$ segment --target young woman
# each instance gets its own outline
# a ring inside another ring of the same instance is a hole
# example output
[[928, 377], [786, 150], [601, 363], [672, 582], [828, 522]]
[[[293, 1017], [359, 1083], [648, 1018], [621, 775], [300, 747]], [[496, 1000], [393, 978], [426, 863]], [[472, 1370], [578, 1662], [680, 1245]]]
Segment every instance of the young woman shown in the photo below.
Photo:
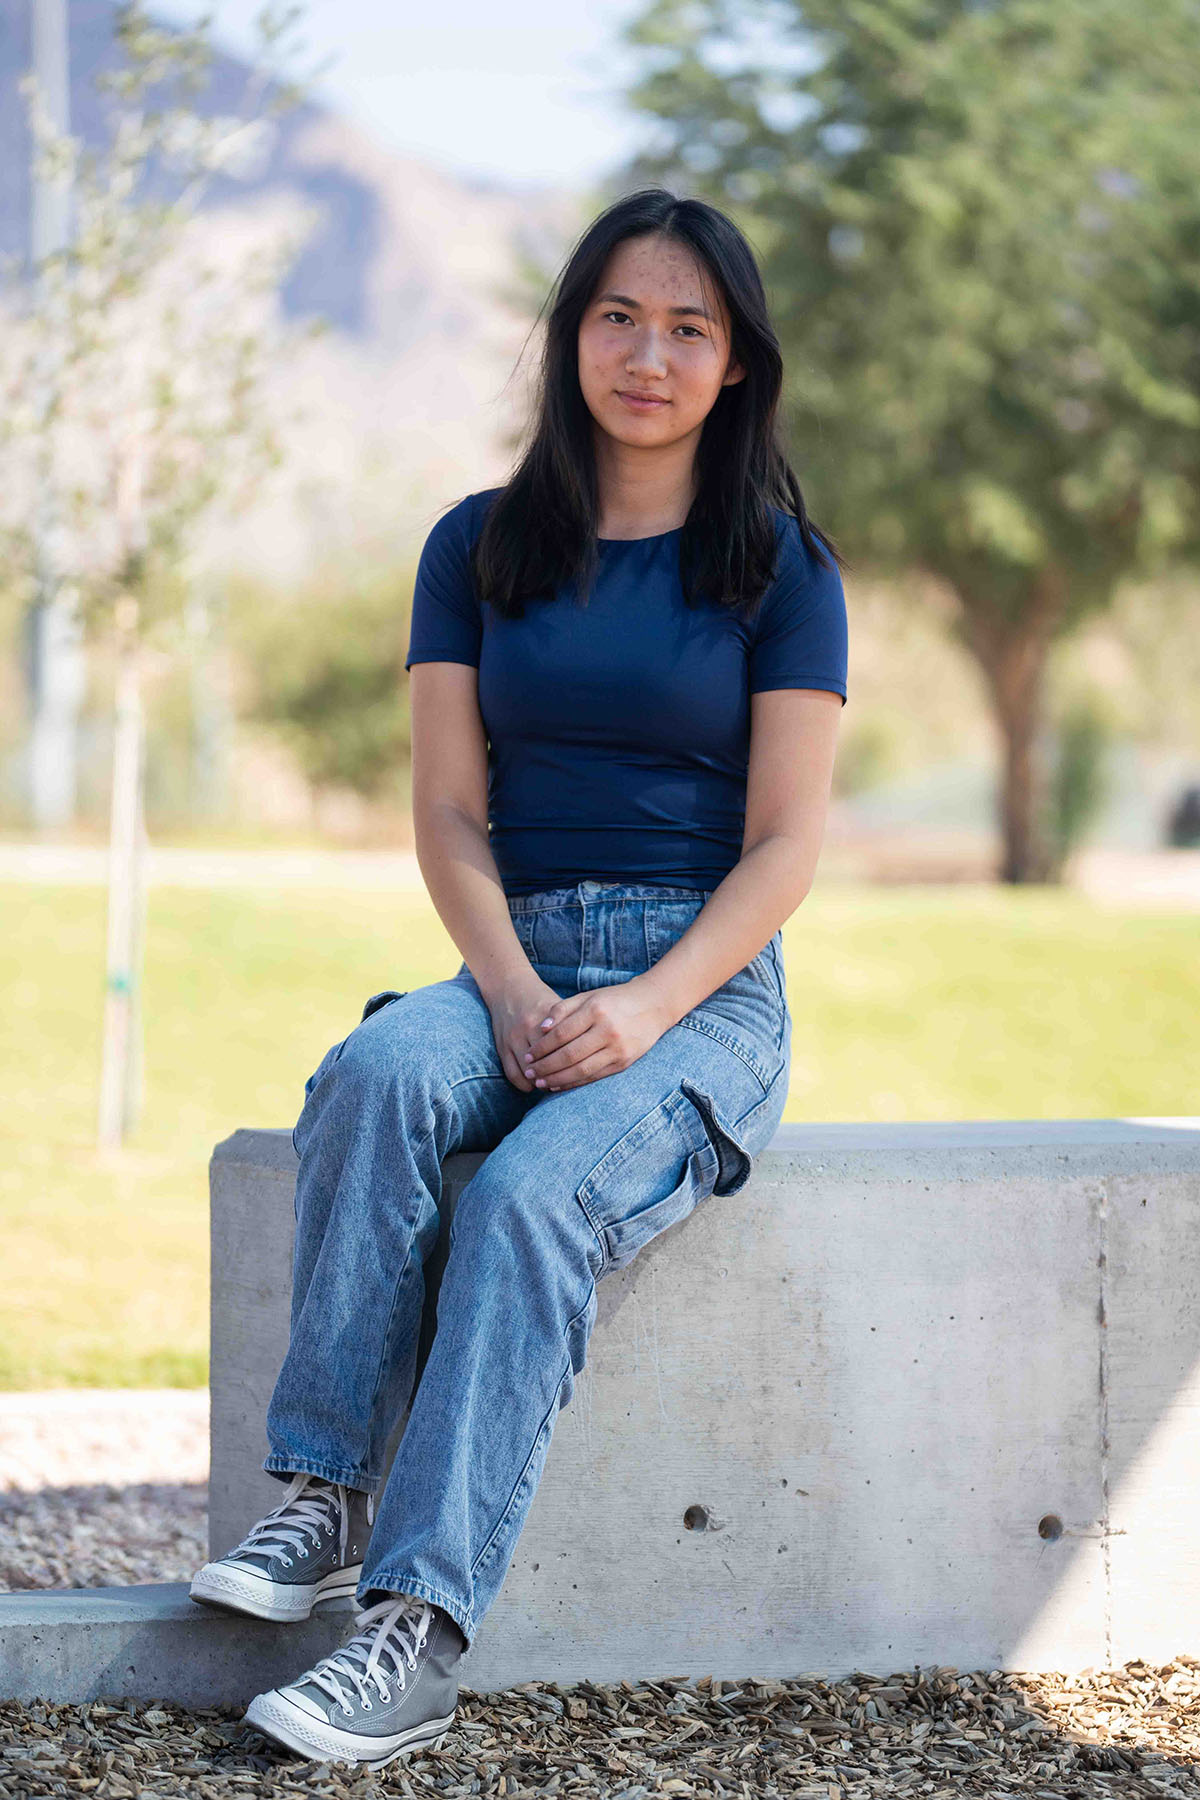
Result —
[[[736, 1193], [781, 1120], [787, 1094], [791, 1036], [780, 928], [810, 890], [822, 840], [847, 663], [847, 619], [836, 551], [814, 531], [776, 431], [782, 364], [752, 251], [731, 221], [710, 205], [651, 188], [619, 200], [588, 228], [564, 267], [549, 315], [540, 398], [528, 447], [507, 485], [469, 495], [433, 525], [419, 562], [410, 639], [415, 825], [420, 866], [435, 907], [465, 959], [452, 979], [368, 999], [361, 1021], [310, 1076], [293, 1138], [299, 1157], [290, 1346], [268, 1410], [266, 1470], [288, 1484], [281, 1504], [193, 1582], [193, 1597], [275, 1620], [305, 1619], [318, 1597], [355, 1595], [358, 1631], [344, 1647], [250, 1704], [245, 1721], [303, 1755], [378, 1765], [441, 1741], [456, 1715], [457, 1665], [502, 1584], [595, 1320], [597, 1282], [710, 1196]], [[434, 1338], [395, 1460], [381, 1491], [383, 1449], [412, 1389], [423, 1297], [422, 1266], [438, 1239], [442, 1160], [456, 1151], [490, 1152], [457, 1201]]]

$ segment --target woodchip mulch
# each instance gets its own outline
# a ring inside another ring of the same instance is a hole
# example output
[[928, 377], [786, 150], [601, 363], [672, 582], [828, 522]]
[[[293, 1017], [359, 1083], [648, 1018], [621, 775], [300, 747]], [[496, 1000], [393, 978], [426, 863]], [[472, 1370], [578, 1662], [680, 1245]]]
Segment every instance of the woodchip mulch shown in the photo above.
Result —
[[462, 1688], [457, 1721], [443, 1746], [376, 1772], [292, 1757], [241, 1724], [236, 1709], [188, 1710], [162, 1703], [111, 1702], [84, 1706], [0, 1703], [0, 1793], [7, 1800], [82, 1794], [102, 1800], [148, 1795], [216, 1800], [251, 1794], [269, 1800], [311, 1795], [381, 1800], [386, 1796], [582, 1796], [634, 1800], [653, 1795], [753, 1797], [779, 1795], [798, 1800], [852, 1800], [858, 1796], [1025, 1796], [1032, 1800], [1098, 1800], [1098, 1796], [1200, 1795], [1200, 1660], [1188, 1658], [1160, 1668], [1142, 1664], [1075, 1677], [923, 1669], [825, 1682], [808, 1677], [732, 1684], [707, 1679], [565, 1684], [533, 1682], [487, 1697]]
[[[872, 1800], [1001, 1800], [1096, 1800], [1179, 1796], [1200, 1800], [1200, 1657], [1182, 1655], [1162, 1666], [1139, 1662], [1067, 1675], [924, 1667], [826, 1681], [804, 1672], [785, 1680], [662, 1679], [614, 1683], [528, 1683], [495, 1695], [461, 1691], [457, 1719], [442, 1749], [398, 1762], [377, 1773], [296, 1758], [240, 1724], [240, 1709], [189, 1710], [166, 1702], [109, 1700], [88, 1705], [0, 1702], [0, 1800], [82, 1795], [94, 1800], [155, 1796], [165, 1800], [283, 1800], [308, 1795], [374, 1800], [395, 1796], [579, 1797], [583, 1800], [642, 1800], [649, 1796]], [[206, 1555], [204, 1486], [201, 1481], [83, 1482], [33, 1486], [36, 1470], [27, 1455], [21, 1485], [0, 1492], [0, 1590], [188, 1579]]]

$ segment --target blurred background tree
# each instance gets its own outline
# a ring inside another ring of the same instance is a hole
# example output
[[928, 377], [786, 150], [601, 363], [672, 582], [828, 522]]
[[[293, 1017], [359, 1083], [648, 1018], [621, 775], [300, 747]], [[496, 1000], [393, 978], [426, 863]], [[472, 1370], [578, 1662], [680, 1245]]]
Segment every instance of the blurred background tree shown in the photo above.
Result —
[[276, 294], [303, 234], [259, 229], [224, 235], [197, 218], [200, 202], [218, 175], [253, 172], [268, 141], [273, 117], [295, 103], [298, 90], [274, 68], [288, 58], [297, 11], [264, 7], [257, 20], [262, 53], [241, 114], [204, 117], [196, 105], [211, 57], [208, 18], [184, 33], [162, 30], [136, 0], [115, 11], [116, 66], [94, 77], [105, 103], [108, 138], [101, 151], [87, 151], [54, 123], [35, 79], [24, 83], [41, 178], [65, 185], [73, 201], [74, 229], [33, 267], [33, 283], [12, 282], [0, 352], [0, 546], [10, 588], [16, 571], [45, 580], [47, 498], [53, 521], [53, 583], [92, 633], [111, 638], [116, 663], [106, 990], [98, 1131], [101, 1145], [119, 1145], [137, 1119], [142, 1094], [140, 989], [145, 893], [145, 729], [142, 687], [147, 633], [170, 621], [187, 597], [178, 575], [203, 517], [247, 504], [282, 453], [279, 423], [266, 404], [266, 377], [293, 335], [276, 329]]
[[625, 33], [647, 70], [632, 86], [631, 103], [658, 122], [658, 141], [620, 180], [656, 179], [709, 197], [735, 214], [759, 249], [791, 376], [787, 401], [800, 472], [817, 518], [878, 573], [926, 572], [954, 596], [953, 633], [982, 669], [1002, 753], [998, 806], [1004, 881], [1053, 879], [1066, 815], [1046, 769], [1045, 680], [1050, 647], [1113, 602], [1122, 584], [1195, 559], [1200, 543], [1200, 134], [1195, 131], [1195, 95], [1200, 84], [1200, 16], [1188, 0], [1161, 0], [1152, 27], [1114, 0], [736, 0], [654, 0]]
[[404, 673], [413, 571], [358, 568], [319, 571], [297, 588], [266, 590], [256, 583], [235, 583], [230, 594], [231, 627], [245, 672], [243, 716], [274, 729], [294, 753], [301, 769], [314, 787], [347, 787], [367, 800], [402, 800], [409, 747], [409, 717]]

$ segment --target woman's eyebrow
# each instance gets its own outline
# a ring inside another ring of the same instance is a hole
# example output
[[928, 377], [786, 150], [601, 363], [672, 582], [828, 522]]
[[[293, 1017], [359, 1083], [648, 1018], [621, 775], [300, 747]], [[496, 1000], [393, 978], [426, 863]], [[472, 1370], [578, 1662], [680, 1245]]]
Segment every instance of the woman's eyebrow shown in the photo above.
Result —
[[[712, 317], [702, 306], [690, 304], [670, 307], [666, 310], [675, 315], [697, 315], [712, 323]], [[616, 293], [605, 293], [598, 297], [598, 302], [614, 302], [629, 308], [640, 309], [640, 303], [628, 296]]]

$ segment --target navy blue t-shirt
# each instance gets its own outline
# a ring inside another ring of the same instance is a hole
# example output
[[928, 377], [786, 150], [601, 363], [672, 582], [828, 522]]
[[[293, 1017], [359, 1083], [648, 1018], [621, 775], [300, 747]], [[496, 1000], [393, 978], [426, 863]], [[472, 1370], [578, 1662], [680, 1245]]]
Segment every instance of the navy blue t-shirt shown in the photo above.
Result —
[[587, 604], [581, 606], [573, 583], [549, 597], [526, 600], [524, 619], [504, 619], [479, 602], [467, 561], [495, 488], [470, 495], [442, 516], [427, 535], [417, 571], [406, 670], [416, 662], [455, 661], [478, 667], [478, 702], [488, 740], [490, 844], [507, 896], [593, 879], [703, 888], [716, 887], [739, 860], [744, 822], [752, 692], [788, 687], [829, 689], [846, 698], [848, 632], [842, 581], [836, 567], [823, 568], [806, 553], [795, 518], [777, 508], [781, 553], [776, 575], [749, 625], [714, 600], [687, 607], [677, 568], [681, 529], [633, 540], [598, 540], [598, 568]]

